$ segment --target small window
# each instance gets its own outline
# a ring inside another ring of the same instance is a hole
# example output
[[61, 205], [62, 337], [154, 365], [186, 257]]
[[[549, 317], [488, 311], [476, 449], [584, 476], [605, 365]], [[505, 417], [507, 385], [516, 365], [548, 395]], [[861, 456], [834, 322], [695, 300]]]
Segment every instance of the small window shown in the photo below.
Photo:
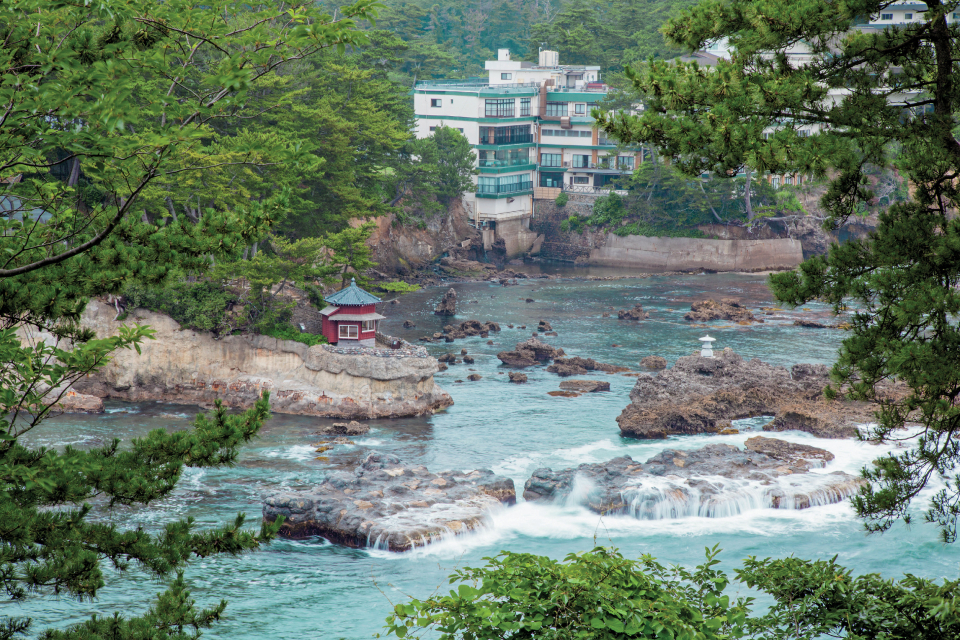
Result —
[[913, 18], [913, 13], [905, 13], [905, 20], [912, 20]]
[[436, 126], [433, 126], [429, 127], [429, 129], [430, 132], [434, 132], [438, 129], [437, 128]]
[[580, 131], [580, 137], [590, 138], [592, 135], [592, 131], [588, 130], [586, 131]]
[[780, 176], [776, 176], [772, 178], [772, 184], [773, 188], [778, 189], [780, 186]]
[[578, 115], [584, 115], [586, 111], [586, 104], [582, 103], [579, 103], [575, 104], [575, 114]]
[[573, 178], [574, 184], [588, 185], [591, 179], [587, 176], [576, 176]]
[[362, 331], [365, 332], [376, 331], [376, 320], [366, 320], [362, 322]]
[[512, 73], [501, 73], [501, 80], [512, 80]]
[[463, 128], [459, 128], [457, 129], [462, 135], [464, 131], [464, 129]]
[[339, 338], [346, 339], [358, 339], [359, 335], [358, 330], [358, 326], [354, 324], [338, 324]]
[[547, 129], [543, 129], [545, 130], [542, 130], [542, 136], [545, 137], [552, 137], [554, 134], [554, 130]]
[[450, 104], [453, 104], [454, 101], [451, 97], [450, 102]]
[[541, 153], [541, 166], [548, 167], [561, 167], [561, 154], [557, 153]]
[[893, 19], [893, 14], [891, 13], [882, 13], [880, 19], [886, 21], [892, 21]]
[[530, 116], [530, 110], [531, 98], [522, 98], [520, 101], [520, 116]]
[[431, 107], [441, 107], [442, 105], [442, 99], [431, 99]]

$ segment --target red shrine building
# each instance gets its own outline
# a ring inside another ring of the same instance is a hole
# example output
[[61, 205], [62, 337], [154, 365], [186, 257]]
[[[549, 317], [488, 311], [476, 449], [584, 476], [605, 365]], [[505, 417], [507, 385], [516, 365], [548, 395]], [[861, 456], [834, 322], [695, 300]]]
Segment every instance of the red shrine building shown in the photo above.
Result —
[[349, 286], [325, 298], [324, 301], [329, 305], [322, 310], [322, 332], [330, 344], [341, 346], [357, 346], [374, 347], [378, 323], [385, 317], [375, 312], [375, 305], [382, 300], [363, 290], [356, 285], [355, 279], [352, 278]]

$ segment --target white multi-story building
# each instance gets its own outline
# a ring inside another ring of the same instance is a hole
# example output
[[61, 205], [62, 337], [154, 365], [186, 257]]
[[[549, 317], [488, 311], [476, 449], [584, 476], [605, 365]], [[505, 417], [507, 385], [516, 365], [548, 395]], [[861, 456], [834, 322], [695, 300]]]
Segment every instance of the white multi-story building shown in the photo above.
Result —
[[470, 81], [438, 81], [418, 83], [414, 91], [417, 137], [427, 137], [441, 125], [458, 129], [476, 150], [478, 172], [475, 191], [463, 197], [473, 222], [484, 231], [485, 243], [503, 237], [510, 255], [522, 253], [532, 245], [535, 235], [529, 232], [529, 222], [534, 213], [534, 197], [555, 197], [563, 189], [601, 194], [613, 178], [633, 170], [641, 156], [634, 150], [622, 151], [598, 132], [590, 112], [609, 90], [601, 81], [599, 66], [560, 65], [557, 52], [541, 50], [538, 64], [512, 60], [508, 50], [500, 49], [497, 60], [484, 64], [489, 77]]

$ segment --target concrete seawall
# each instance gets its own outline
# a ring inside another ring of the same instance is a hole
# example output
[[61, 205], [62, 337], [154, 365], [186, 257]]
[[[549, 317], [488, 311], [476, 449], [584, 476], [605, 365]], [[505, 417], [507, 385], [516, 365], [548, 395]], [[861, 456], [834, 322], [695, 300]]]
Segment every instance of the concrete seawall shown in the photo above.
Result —
[[705, 269], [719, 271], [758, 271], [794, 269], [804, 260], [800, 240], [788, 238], [759, 240], [724, 240], [693, 238], [673, 238], [634, 236], [623, 237], [608, 233], [602, 246], [592, 248], [588, 256], [577, 261], [593, 265], [612, 266], [652, 271], [687, 271]]

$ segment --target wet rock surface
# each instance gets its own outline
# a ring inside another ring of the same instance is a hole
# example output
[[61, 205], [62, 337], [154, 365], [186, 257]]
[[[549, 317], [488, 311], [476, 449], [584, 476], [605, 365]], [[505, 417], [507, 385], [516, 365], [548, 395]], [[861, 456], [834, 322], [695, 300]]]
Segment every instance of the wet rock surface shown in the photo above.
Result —
[[560, 389], [584, 393], [598, 392], [610, 390], [610, 382], [591, 380], [568, 380], [560, 383]]
[[353, 473], [335, 472], [313, 490], [281, 493], [266, 498], [263, 508], [263, 519], [271, 523], [280, 515], [286, 517], [280, 535], [292, 538], [322, 537], [334, 543], [357, 548], [373, 547], [393, 551], [405, 551], [481, 527], [488, 513], [504, 504], [512, 504], [517, 500], [513, 480], [498, 476], [489, 470], [430, 472], [423, 466], [406, 466], [395, 455], [371, 453]]
[[456, 315], [457, 294], [453, 288], [450, 288], [444, 295], [440, 302], [435, 307], [434, 312], [436, 315], [447, 316], [451, 316]]
[[366, 424], [355, 421], [351, 421], [348, 423], [336, 423], [320, 428], [316, 433], [319, 435], [343, 435], [350, 436], [363, 435], [369, 432], [370, 426]]
[[758, 436], [746, 441], [744, 449], [725, 444], [712, 444], [696, 450], [666, 449], [642, 464], [625, 455], [603, 463], [581, 465], [577, 468], [554, 471], [548, 468], [538, 469], [525, 484], [523, 495], [526, 500], [574, 502], [602, 514], [623, 514], [642, 519], [678, 518], [687, 516], [720, 517], [758, 508], [800, 509], [838, 502], [855, 493], [863, 481], [859, 478], [842, 472], [826, 473], [809, 473], [824, 466], [835, 457], [824, 449]]
[[517, 372], [510, 372], [508, 377], [511, 383], [527, 383], [528, 379], [526, 374], [521, 373]]
[[517, 344], [513, 351], [498, 352], [497, 357], [506, 365], [519, 368], [527, 367], [546, 362], [564, 356], [564, 350], [554, 347], [543, 342], [536, 338], [532, 337]]
[[640, 362], [641, 367], [651, 370], [662, 370], [666, 368], [667, 364], [666, 359], [660, 356], [645, 356]]
[[696, 302], [691, 305], [691, 311], [684, 315], [684, 319], [691, 322], [706, 322], [714, 320], [726, 320], [736, 322], [763, 322], [763, 320], [758, 320], [746, 307], [742, 306], [738, 300], [730, 298], [726, 298], [719, 301], [710, 299]]
[[599, 362], [591, 358], [584, 358], [577, 356], [567, 358], [559, 357], [554, 359], [554, 364], [547, 367], [547, 371], [558, 374], [562, 377], [574, 375], [582, 375], [592, 371], [599, 371], [609, 373], [617, 373], [629, 371], [628, 368]]
[[638, 303], [632, 309], [626, 310], [618, 310], [618, 319], [623, 320], [628, 320], [637, 321], [649, 318], [649, 313], [644, 311], [642, 305]]
[[[690, 356], [678, 358], [674, 366], [655, 375], [640, 374], [630, 396], [631, 402], [617, 419], [622, 435], [640, 438], [662, 438], [672, 435], [718, 432], [720, 421], [767, 415], [777, 415], [783, 409], [793, 406], [819, 407], [819, 418], [840, 426], [838, 432], [855, 433], [855, 423], [871, 420], [870, 406], [837, 401], [829, 402], [822, 397], [822, 389], [828, 382], [828, 369], [823, 365], [796, 364], [791, 371], [755, 359], [747, 361], [728, 348], [713, 358]], [[783, 422], [783, 429], [789, 428], [790, 422]]]
[[92, 395], [84, 394], [69, 390], [61, 395], [55, 391], [48, 394], [45, 398], [46, 401], [53, 403], [51, 408], [48, 414], [55, 415], [64, 413], [77, 414], [100, 414], [105, 412], [103, 400], [99, 397]]

